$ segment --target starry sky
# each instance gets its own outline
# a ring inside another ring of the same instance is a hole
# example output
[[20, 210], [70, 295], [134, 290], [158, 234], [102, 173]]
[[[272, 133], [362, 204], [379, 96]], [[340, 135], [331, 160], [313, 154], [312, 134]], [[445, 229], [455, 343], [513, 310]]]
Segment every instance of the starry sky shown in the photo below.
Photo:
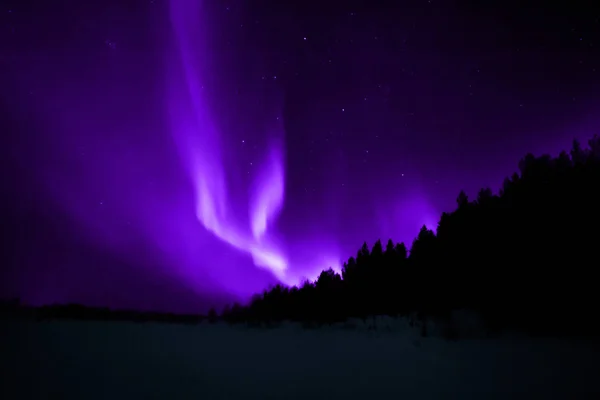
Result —
[[600, 14], [586, 2], [571, 2], [568, 8], [546, 3], [493, 1], [478, 4], [466, 1], [346, 2], [342, 5], [292, 1], [140, 0], [90, 2], [21, 0], [4, 2], [0, 9], [1, 126], [3, 235], [4, 239], [1, 296], [18, 296], [34, 304], [73, 301], [116, 307], [193, 311], [234, 298], [240, 300], [274, 282], [294, 284], [330, 266], [335, 269], [363, 243], [389, 238], [410, 243], [423, 223], [434, 229], [441, 212], [453, 210], [460, 189], [473, 196], [484, 185], [496, 190], [526, 152], [556, 152], [569, 147], [573, 138], [587, 139], [600, 128]]

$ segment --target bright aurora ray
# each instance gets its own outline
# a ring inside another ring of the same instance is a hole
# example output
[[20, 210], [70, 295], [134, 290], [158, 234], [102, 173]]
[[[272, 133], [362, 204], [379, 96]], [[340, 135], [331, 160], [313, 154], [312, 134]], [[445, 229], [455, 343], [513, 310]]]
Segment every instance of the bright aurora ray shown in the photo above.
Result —
[[[235, 219], [232, 212], [234, 205], [241, 203], [232, 201], [228, 189], [227, 172], [223, 157], [224, 148], [219, 133], [211, 120], [203, 93], [202, 79], [200, 62], [203, 58], [199, 57], [198, 50], [203, 48], [197, 28], [202, 22], [197, 18], [199, 1], [171, 1], [171, 18], [180, 57], [181, 69], [174, 73], [172, 79], [173, 87], [179, 87], [177, 80], [183, 78], [183, 84], [186, 89], [172, 94], [171, 107], [172, 129], [195, 189], [196, 215], [201, 224], [220, 239], [238, 249], [251, 254], [256, 266], [269, 269], [280, 281], [291, 283], [286, 274], [288, 267], [287, 260], [278, 248], [270, 242], [269, 229], [270, 225], [278, 215], [284, 200], [284, 153], [280, 138], [273, 138], [268, 155], [262, 166], [262, 173], [256, 177], [257, 181], [248, 202], [249, 226], [240, 225]], [[189, 107], [181, 108], [181, 100], [189, 102]], [[182, 100], [177, 96], [186, 96]]]
[[[336, 241], [327, 241], [322, 233], [310, 238], [300, 238], [297, 243], [289, 243], [272, 228], [284, 204], [285, 170], [284, 128], [281, 117], [276, 119], [277, 123], [269, 127], [270, 132], [257, 132], [269, 138], [268, 150], [260, 164], [261, 168], [255, 176], [247, 197], [238, 191], [232, 196], [232, 187], [227, 180], [236, 167], [235, 156], [224, 144], [224, 134], [217, 129], [207, 105], [209, 100], [205, 93], [203, 79], [207, 79], [203, 64], [209, 53], [203, 40], [200, 2], [192, 0], [170, 1], [170, 15], [178, 56], [168, 80], [171, 88], [170, 101], [170, 112], [172, 132], [195, 190], [196, 215], [200, 223], [216, 236], [233, 247], [251, 255], [255, 265], [270, 271], [283, 283], [294, 284], [305, 278], [312, 279], [322, 270], [329, 267], [339, 271], [343, 259]], [[413, 196], [407, 200], [410, 204], [401, 204], [396, 214], [407, 223], [415, 228], [424, 222], [431, 226], [433, 212], [421, 196]], [[286, 255], [285, 249], [307, 247], [319, 254], [301, 258], [295, 266]], [[422, 215], [417, 217], [406, 214], [406, 206], [413, 210], [420, 210]], [[240, 206], [248, 212], [248, 219], [240, 219]], [[235, 160], [227, 164], [226, 160]], [[422, 220], [425, 213], [427, 220]]]

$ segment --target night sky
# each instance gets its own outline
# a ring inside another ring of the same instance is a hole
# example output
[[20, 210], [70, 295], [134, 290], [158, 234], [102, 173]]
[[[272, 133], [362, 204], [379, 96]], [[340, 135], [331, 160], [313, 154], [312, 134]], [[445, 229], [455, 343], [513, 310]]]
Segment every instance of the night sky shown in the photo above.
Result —
[[379, 239], [410, 242], [423, 224], [434, 229], [442, 211], [452, 211], [461, 188], [472, 196], [485, 185], [497, 190], [525, 153], [557, 152], [568, 148], [573, 138], [587, 139], [600, 129], [600, 14], [590, 2], [570, 2], [569, 9], [544, 2], [468, 1], [335, 2], [178, 0], [132, 1], [17, 1], [0, 5], [0, 106], [3, 236], [1, 297], [18, 296], [30, 303], [75, 302], [116, 307], [192, 311], [233, 298], [241, 299], [277, 281], [292, 285], [330, 266], [336, 269], [362, 245]]

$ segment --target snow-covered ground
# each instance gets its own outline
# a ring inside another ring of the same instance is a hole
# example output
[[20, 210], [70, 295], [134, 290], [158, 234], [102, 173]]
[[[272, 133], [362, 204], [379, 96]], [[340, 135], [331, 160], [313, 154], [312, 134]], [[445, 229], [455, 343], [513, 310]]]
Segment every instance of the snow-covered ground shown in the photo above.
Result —
[[472, 339], [450, 342], [434, 337], [420, 338], [416, 329], [381, 328], [377, 330], [328, 328], [317, 330], [305, 330], [289, 325], [274, 329], [253, 329], [220, 325], [174, 325], [64, 321], [8, 323], [2, 320], [2, 339], [0, 350], [0, 399], [31, 399], [89, 400], [98, 399], [203, 399], [485, 399], [600, 399], [600, 369], [598, 363], [598, 347], [582, 341], [516, 338], [488, 339]]

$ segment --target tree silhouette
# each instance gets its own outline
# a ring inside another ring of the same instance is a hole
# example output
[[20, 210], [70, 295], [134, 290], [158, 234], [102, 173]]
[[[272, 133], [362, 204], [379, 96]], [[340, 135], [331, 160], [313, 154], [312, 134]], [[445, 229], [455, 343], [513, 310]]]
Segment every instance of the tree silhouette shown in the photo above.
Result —
[[580, 334], [600, 331], [592, 317], [599, 299], [596, 282], [598, 230], [600, 219], [600, 137], [595, 134], [585, 149], [575, 140], [570, 152], [562, 152], [556, 157], [527, 155], [518, 162], [518, 171], [504, 180], [497, 195], [489, 188], [482, 188], [472, 202], [463, 190], [458, 194], [456, 210], [442, 214], [435, 232], [423, 225], [408, 252], [406, 245], [388, 240], [384, 248], [378, 239], [370, 250], [365, 241], [355, 257], [351, 257], [343, 264], [340, 276], [331, 269], [322, 272], [315, 283], [308, 282], [288, 290], [277, 286], [245, 307], [235, 310], [238, 316], [243, 308], [246, 317], [264, 321], [275, 318], [318, 323], [329, 323], [351, 317], [365, 318], [370, 315], [406, 315], [414, 312], [422, 316], [443, 316], [456, 309], [468, 309], [479, 313], [491, 329], [510, 328], [545, 334]]
[[[446, 317], [454, 310], [463, 309], [474, 311], [482, 317], [490, 330], [519, 329], [533, 334], [574, 335], [600, 334], [600, 328], [595, 319], [600, 298], [597, 279], [600, 214], [600, 137], [596, 134], [584, 147], [575, 140], [571, 149], [556, 156], [527, 154], [518, 164], [518, 171], [504, 180], [497, 194], [488, 188], [481, 189], [472, 202], [463, 190], [458, 194], [456, 210], [442, 213], [435, 232], [423, 225], [409, 250], [404, 244], [388, 240], [384, 248], [380, 239], [370, 248], [365, 241], [355, 256], [344, 262], [339, 275], [331, 268], [323, 271], [314, 282], [306, 281], [300, 286], [275, 285], [256, 295], [245, 305], [235, 304], [224, 309], [220, 318], [231, 323], [245, 323], [253, 325], [270, 325], [289, 320], [309, 325], [334, 323], [352, 317], [365, 318], [376, 315], [410, 315]], [[72, 305], [30, 309], [17, 302], [5, 302], [0, 308], [3, 314], [41, 318], [109, 319], [142, 321], [197, 322], [203, 317], [152, 313], [126, 312]], [[216, 322], [220, 316], [212, 309], [207, 316], [209, 321]]]
[[458, 196], [456, 201], [459, 208], [464, 208], [464, 207], [468, 206], [469, 202], [467, 194], [463, 191], [461, 190]]

